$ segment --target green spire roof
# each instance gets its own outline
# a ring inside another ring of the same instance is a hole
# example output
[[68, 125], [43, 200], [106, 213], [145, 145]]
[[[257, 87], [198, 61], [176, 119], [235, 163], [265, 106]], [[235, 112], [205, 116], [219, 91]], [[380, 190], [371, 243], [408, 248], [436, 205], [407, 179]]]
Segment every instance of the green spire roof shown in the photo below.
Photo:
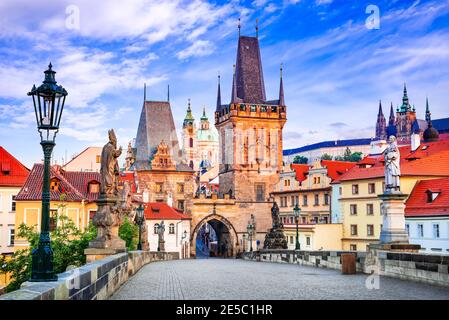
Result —
[[208, 116], [207, 118], [206, 113], [205, 107], [203, 107], [203, 113], [201, 119], [202, 120], [208, 120]]
[[190, 99], [188, 99], [188, 106], [186, 115], [184, 121], [184, 126], [188, 125], [189, 124], [193, 124], [194, 120], [194, 118], [192, 114], [190, 103]]
[[406, 84], [404, 84], [403, 100], [403, 104], [402, 105], [399, 109], [400, 112], [405, 112], [412, 111], [412, 106], [410, 105], [407, 91]]

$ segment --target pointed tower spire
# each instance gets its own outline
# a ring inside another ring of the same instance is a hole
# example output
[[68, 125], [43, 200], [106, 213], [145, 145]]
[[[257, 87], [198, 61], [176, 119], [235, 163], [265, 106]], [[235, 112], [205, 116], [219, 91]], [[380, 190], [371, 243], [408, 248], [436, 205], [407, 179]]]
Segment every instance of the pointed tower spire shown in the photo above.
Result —
[[237, 95], [237, 89], [236, 72], [236, 66], [234, 63], [233, 68], [233, 81], [231, 97], [231, 103], [237, 103], [238, 98]]
[[255, 28], [256, 30], [256, 38], [258, 38], [259, 26], [258, 27], [259, 20], [257, 17], [256, 22]]
[[240, 38], [241, 30], [241, 20], [242, 19], [238, 18], [238, 34]]
[[283, 65], [281, 62], [280, 69], [280, 82], [279, 99], [279, 105], [284, 106], [285, 104], [284, 97], [283, 80]]
[[184, 120], [183, 127], [185, 127], [189, 125], [193, 125], [194, 119], [194, 118], [192, 114], [191, 107], [190, 97], [188, 100], [188, 106], [186, 115]]
[[405, 112], [412, 111], [412, 106], [410, 105], [407, 90], [406, 83], [404, 83], [403, 98], [403, 103], [401, 107], [400, 108], [400, 112]]
[[217, 97], [216, 112], [220, 112], [221, 110], [221, 95], [220, 78], [220, 74], [218, 74], [218, 82]]
[[170, 88], [168, 83], [167, 88], [167, 102], [170, 102]]
[[389, 123], [390, 127], [391, 125], [395, 125], [395, 116], [394, 112], [393, 103], [391, 102], [390, 114], [389, 119]]
[[427, 124], [428, 126], [426, 130], [424, 131], [423, 136], [425, 142], [434, 142], [439, 140], [439, 134], [438, 130], [434, 128], [432, 122], [431, 118], [431, 114], [428, 101], [428, 98], [426, 98], [426, 118]]
[[387, 138], [387, 126], [385, 117], [383, 113], [381, 99], [379, 102], [379, 108], [376, 125], [376, 139], [386, 140]]
[[144, 103], [146, 100], [146, 83], [144, 83]]

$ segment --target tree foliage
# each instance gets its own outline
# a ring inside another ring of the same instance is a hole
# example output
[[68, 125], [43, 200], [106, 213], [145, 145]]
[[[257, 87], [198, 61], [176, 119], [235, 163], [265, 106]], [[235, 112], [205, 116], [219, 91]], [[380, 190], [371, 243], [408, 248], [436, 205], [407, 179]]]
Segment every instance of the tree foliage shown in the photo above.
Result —
[[[83, 252], [88, 246], [89, 242], [96, 237], [96, 228], [90, 223], [86, 230], [82, 231], [76, 227], [75, 223], [65, 215], [55, 215], [56, 227], [51, 233], [54, 264], [54, 269], [55, 273], [62, 273], [70, 266], [83, 266], [86, 262], [86, 257]], [[32, 249], [38, 247], [39, 237], [39, 233], [34, 226], [28, 226], [22, 223], [19, 227], [18, 237], [26, 240], [29, 244], [28, 248], [15, 251], [10, 260], [4, 257], [0, 258], [0, 273], [10, 273], [12, 280], [7, 286], [6, 291], [9, 292], [20, 288], [21, 284], [29, 279], [31, 275]]]
[[321, 160], [333, 160], [333, 157], [330, 155], [326, 153], [321, 156]]
[[293, 163], [296, 164], [307, 164], [308, 162], [308, 158], [303, 156], [295, 156], [293, 160]]
[[350, 147], [347, 147], [343, 156], [337, 156], [336, 155], [335, 160], [338, 161], [359, 162], [362, 158], [363, 154], [360, 152], [354, 152], [353, 154], [349, 148]]
[[129, 221], [128, 217], [125, 217], [125, 218], [122, 224], [120, 225], [119, 230], [119, 234], [120, 238], [124, 240], [126, 242], [126, 246], [128, 250], [135, 250], [137, 246], [138, 240], [138, 225], [134, 224]]

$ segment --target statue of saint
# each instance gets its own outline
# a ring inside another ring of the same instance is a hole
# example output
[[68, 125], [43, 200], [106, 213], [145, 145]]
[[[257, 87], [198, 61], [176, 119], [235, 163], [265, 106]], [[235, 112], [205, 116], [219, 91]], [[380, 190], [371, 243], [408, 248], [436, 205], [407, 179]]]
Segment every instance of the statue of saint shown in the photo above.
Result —
[[159, 226], [158, 230], [159, 242], [163, 242], [164, 241], [165, 225], [163, 220], [162, 220]]
[[401, 173], [400, 168], [400, 153], [397, 145], [397, 141], [395, 136], [389, 136], [389, 144], [384, 152], [385, 168], [385, 192], [387, 193], [396, 191], [400, 191], [400, 177]]
[[279, 208], [276, 202], [274, 202], [271, 210], [272, 218], [272, 224], [273, 228], [277, 228], [280, 224], [279, 212]]
[[131, 142], [129, 142], [126, 155], [125, 162], [126, 160], [125, 169], [128, 170], [129, 170], [133, 164], [134, 162], [134, 156], [132, 148]]
[[115, 133], [113, 129], [108, 131], [109, 141], [103, 148], [101, 156], [101, 166], [100, 171], [101, 179], [100, 194], [108, 196], [118, 196], [119, 167], [117, 159], [122, 153], [122, 148], [117, 149], [117, 139]]

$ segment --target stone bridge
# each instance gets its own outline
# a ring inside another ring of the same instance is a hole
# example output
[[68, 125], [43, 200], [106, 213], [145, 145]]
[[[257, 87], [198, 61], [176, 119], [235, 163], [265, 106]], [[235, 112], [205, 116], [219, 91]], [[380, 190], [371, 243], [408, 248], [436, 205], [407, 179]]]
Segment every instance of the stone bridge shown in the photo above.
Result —
[[[384, 252], [356, 253], [357, 267], [357, 275], [342, 275], [341, 270], [341, 252], [269, 250], [259, 252], [245, 253], [241, 259], [228, 259], [218, 258], [177, 260], [177, 256], [169, 253], [159, 253], [140, 251], [119, 254], [102, 259], [59, 275], [58, 281], [43, 283], [25, 283], [20, 290], [1, 296], [0, 300], [8, 300], [31, 299], [35, 300], [54, 299], [74, 300], [109, 299], [115, 300], [128, 299], [179, 299], [256, 300], [273, 299], [277, 300], [306, 299], [438, 299], [449, 300], [449, 276], [448, 272], [449, 256]], [[375, 275], [369, 274], [373, 266], [379, 267]]]

